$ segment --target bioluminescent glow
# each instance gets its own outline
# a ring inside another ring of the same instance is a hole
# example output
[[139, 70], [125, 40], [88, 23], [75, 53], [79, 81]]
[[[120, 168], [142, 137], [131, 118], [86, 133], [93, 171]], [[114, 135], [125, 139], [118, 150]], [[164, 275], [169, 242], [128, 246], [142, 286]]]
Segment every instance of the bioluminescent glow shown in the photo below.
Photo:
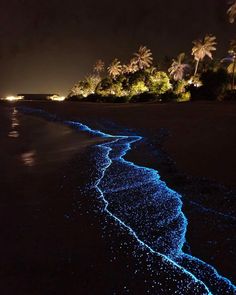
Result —
[[[174, 268], [176, 272], [185, 276], [188, 283], [175, 292], [175, 294], [236, 294], [236, 287], [227, 279], [223, 277], [210, 265], [197, 258], [183, 252], [183, 247], [187, 229], [187, 220], [182, 211], [182, 197], [176, 192], [167, 187], [166, 183], [161, 180], [157, 171], [146, 167], [139, 166], [132, 162], [128, 161], [124, 158], [127, 153], [131, 148], [133, 144], [141, 140], [142, 136], [116, 136], [92, 129], [85, 125], [78, 122], [70, 121], [66, 121], [65, 124], [72, 126], [81, 131], [88, 132], [94, 135], [105, 138], [110, 139], [110, 141], [97, 145], [99, 152], [96, 159], [99, 172], [99, 176], [95, 184], [96, 189], [104, 206], [103, 212], [113, 219], [135, 239], [140, 247], [153, 255], [161, 257], [162, 261], [170, 265], [170, 269], [165, 269], [160, 265], [156, 267], [160, 270], [167, 273]], [[46, 115], [43, 110], [24, 109], [24, 111]], [[50, 119], [56, 116], [48, 115]], [[152, 294], [157, 294], [154, 289]]]

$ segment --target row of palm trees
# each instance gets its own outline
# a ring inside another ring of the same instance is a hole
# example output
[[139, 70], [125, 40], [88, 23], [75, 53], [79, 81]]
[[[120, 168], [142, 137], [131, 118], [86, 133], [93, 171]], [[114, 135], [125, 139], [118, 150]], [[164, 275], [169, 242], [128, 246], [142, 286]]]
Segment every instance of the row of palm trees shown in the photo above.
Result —
[[[107, 69], [109, 76], [114, 79], [122, 74], [131, 73], [135, 73], [136, 71], [149, 69], [151, 70], [155, 70], [155, 67], [153, 67], [153, 59], [151, 50], [145, 46], [141, 46], [131, 59], [128, 64], [122, 65], [120, 61], [116, 57], [112, 62]], [[194, 57], [195, 63], [194, 75], [197, 75], [200, 62], [204, 60], [207, 55], [210, 59], [214, 59], [212, 55], [216, 48], [217, 43], [215, 36], [207, 35], [202, 39], [193, 41], [192, 56]], [[168, 71], [169, 71], [170, 75], [175, 81], [183, 79], [186, 71], [190, 69], [190, 64], [184, 63], [185, 55], [186, 54], [182, 53], [176, 58], [178, 59], [173, 59], [172, 63]], [[98, 60], [94, 66], [94, 72], [99, 75], [105, 70], [105, 65], [102, 60]], [[236, 50], [236, 47], [232, 47], [230, 52], [234, 54]], [[236, 43], [234, 40], [231, 44]]]
[[[122, 65], [120, 61], [116, 58], [114, 59], [107, 69], [109, 75], [114, 79], [118, 76], [122, 74], [129, 73], [134, 73], [139, 70], [144, 70], [151, 67], [153, 60], [152, 54], [150, 50], [145, 46], [140, 46], [139, 50], [135, 53], [134, 54], [133, 58], [130, 60], [128, 64], [124, 64]], [[100, 59], [95, 63], [94, 68], [94, 72], [99, 75], [105, 70], [105, 63]]]
[[[144, 70], [152, 66], [153, 59], [152, 54], [150, 50], [145, 46], [141, 46], [138, 51], [139, 52], [134, 53], [134, 56], [127, 65], [122, 65], [120, 61], [116, 57], [108, 67], [108, 73], [113, 79], [123, 73], [133, 73], [139, 70]], [[194, 56], [195, 66], [194, 75], [196, 75], [199, 67], [199, 63], [207, 56], [212, 60], [212, 52], [216, 50], [216, 46], [217, 44], [215, 36], [207, 35], [202, 39], [193, 41], [192, 55]], [[175, 80], [179, 80], [183, 78], [183, 75], [186, 69], [189, 69], [189, 65], [183, 63], [185, 55], [184, 53], [181, 53], [176, 60], [174, 59], [172, 64], [169, 70], [170, 74]], [[236, 0], [230, 6], [227, 12], [229, 19], [230, 24], [235, 22], [236, 16]], [[235, 67], [235, 61], [236, 41], [232, 41], [229, 53], [231, 54], [234, 62], [229, 67], [229, 71], [234, 73]], [[105, 64], [102, 60], [98, 60], [94, 67], [94, 71], [98, 74], [104, 71]]]
[[[196, 86], [202, 85], [199, 79], [199, 66], [200, 62], [203, 62], [206, 57], [213, 59], [213, 53], [216, 49], [217, 42], [215, 36], [207, 35], [202, 39], [193, 41], [193, 46], [191, 54], [194, 58], [195, 66], [191, 76], [191, 65], [185, 61], [186, 57], [185, 53], [181, 53], [176, 59], [173, 59], [168, 71], [169, 75], [172, 80], [177, 82], [185, 79], [187, 74], [191, 77], [187, 79], [188, 84], [192, 84]], [[118, 79], [119, 80], [121, 76], [129, 76], [138, 72], [145, 72], [150, 76], [158, 71], [153, 64], [153, 58], [151, 50], [144, 46], [140, 46], [137, 52], [135, 52], [130, 60], [127, 64], [122, 64], [116, 57], [107, 68], [107, 73], [110, 79], [114, 80], [114, 85]], [[93, 70], [95, 75], [90, 76], [76, 84], [71, 92], [71, 95], [82, 93], [84, 97], [92, 93], [95, 93], [95, 90], [104, 77], [105, 68], [105, 64], [100, 58], [95, 64]], [[222, 63], [226, 61], [229, 65], [227, 69], [230, 74], [232, 74], [232, 79], [231, 88], [234, 90], [236, 66], [236, 42], [235, 40], [230, 43], [229, 57], [223, 59]]]
[[[122, 64], [116, 57], [107, 68], [105, 68], [105, 64], [100, 58], [95, 64], [93, 70], [95, 75], [87, 78], [77, 84], [77, 89], [85, 88], [86, 89], [95, 89], [97, 84], [100, 82], [106, 69], [108, 76], [115, 82], [121, 75], [129, 76], [138, 72], [147, 72], [151, 75], [157, 71], [156, 67], [153, 64], [153, 56], [151, 50], [144, 46], [140, 46], [137, 52], [135, 52], [127, 64]], [[212, 35], [206, 35], [204, 38], [195, 40], [193, 41], [193, 45], [191, 53], [195, 65], [191, 75], [191, 65], [185, 61], [186, 57], [185, 53], [179, 54], [177, 58], [173, 59], [168, 71], [170, 78], [174, 81], [183, 81], [188, 73], [190, 77], [187, 82], [199, 81], [199, 65], [203, 62], [206, 57], [213, 59], [213, 52], [216, 51], [216, 37]], [[234, 89], [236, 69], [236, 40], [230, 41], [229, 56], [223, 59], [222, 58], [222, 63], [228, 63], [228, 68], [227, 66], [228, 73], [232, 75], [232, 79], [231, 88]], [[227, 11], [230, 23], [234, 22], [236, 18], [236, 1], [234, 1]], [[91, 88], [87, 86], [91, 84]]]

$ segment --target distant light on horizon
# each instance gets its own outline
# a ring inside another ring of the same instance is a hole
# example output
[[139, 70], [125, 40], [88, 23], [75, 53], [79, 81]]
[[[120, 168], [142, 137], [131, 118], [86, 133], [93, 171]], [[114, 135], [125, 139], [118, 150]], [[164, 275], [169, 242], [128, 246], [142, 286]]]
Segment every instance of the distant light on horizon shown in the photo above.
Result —
[[57, 101], [64, 101], [66, 97], [65, 96], [53, 95], [49, 97], [50, 100]]
[[25, 97], [23, 96], [7, 96], [7, 97], [3, 99], [9, 101], [14, 101], [21, 100]]

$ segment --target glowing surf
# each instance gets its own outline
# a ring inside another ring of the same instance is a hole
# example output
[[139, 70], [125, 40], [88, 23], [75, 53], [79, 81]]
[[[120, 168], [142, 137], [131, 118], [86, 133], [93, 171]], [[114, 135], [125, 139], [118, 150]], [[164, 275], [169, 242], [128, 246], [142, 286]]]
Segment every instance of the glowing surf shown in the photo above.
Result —
[[[161, 180], [157, 171], [146, 167], [142, 167], [135, 164], [124, 159], [124, 157], [131, 148], [132, 144], [136, 143], [143, 138], [139, 136], [115, 136], [98, 130], [94, 130], [80, 122], [66, 121], [64, 123], [85, 132], [89, 132], [93, 135], [110, 139], [110, 141], [97, 145], [101, 152], [100, 153], [97, 160], [99, 164], [100, 176], [95, 185], [100, 197], [104, 204], [104, 212], [110, 216], [131, 234], [137, 241], [139, 245], [152, 253], [161, 257], [166, 261], [171, 263], [179, 272], [183, 273], [193, 281], [203, 287], [204, 292], [199, 293], [199, 290], [192, 294], [236, 294], [236, 287], [227, 279], [219, 275], [213, 267], [206, 263], [194, 257], [183, 253], [182, 249], [185, 242], [185, 236], [187, 228], [187, 221], [182, 211], [182, 205], [181, 196], [176, 192], [172, 190]], [[56, 116], [48, 114], [41, 110], [30, 109], [23, 108], [23, 112], [37, 113], [51, 119], [56, 120]]]

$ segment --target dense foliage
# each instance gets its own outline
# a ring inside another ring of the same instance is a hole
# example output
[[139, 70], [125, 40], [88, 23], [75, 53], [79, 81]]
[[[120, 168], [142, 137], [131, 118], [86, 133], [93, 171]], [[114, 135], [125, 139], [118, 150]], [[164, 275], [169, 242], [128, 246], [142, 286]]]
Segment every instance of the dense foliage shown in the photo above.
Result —
[[[100, 102], [121, 102], [168, 101], [184, 102], [199, 99], [214, 100], [235, 99], [236, 53], [236, 40], [232, 40], [229, 47], [228, 56], [220, 60], [213, 60], [213, 52], [215, 52], [217, 44], [216, 37], [208, 34], [201, 39], [194, 40], [191, 53], [192, 58], [186, 56], [185, 53], [180, 53], [176, 59], [172, 59], [172, 61], [167, 58], [165, 62], [160, 61], [159, 65], [154, 67], [152, 51], [145, 46], [141, 46], [126, 64], [122, 64], [120, 60], [115, 58], [106, 69], [105, 64], [100, 58], [95, 64], [93, 70], [93, 74], [75, 84], [71, 90], [67, 98], [69, 100], [74, 100]], [[231, 5], [227, 11], [230, 23], [233, 23], [236, 17], [236, 2]], [[168, 68], [162, 67], [169, 60]]]

